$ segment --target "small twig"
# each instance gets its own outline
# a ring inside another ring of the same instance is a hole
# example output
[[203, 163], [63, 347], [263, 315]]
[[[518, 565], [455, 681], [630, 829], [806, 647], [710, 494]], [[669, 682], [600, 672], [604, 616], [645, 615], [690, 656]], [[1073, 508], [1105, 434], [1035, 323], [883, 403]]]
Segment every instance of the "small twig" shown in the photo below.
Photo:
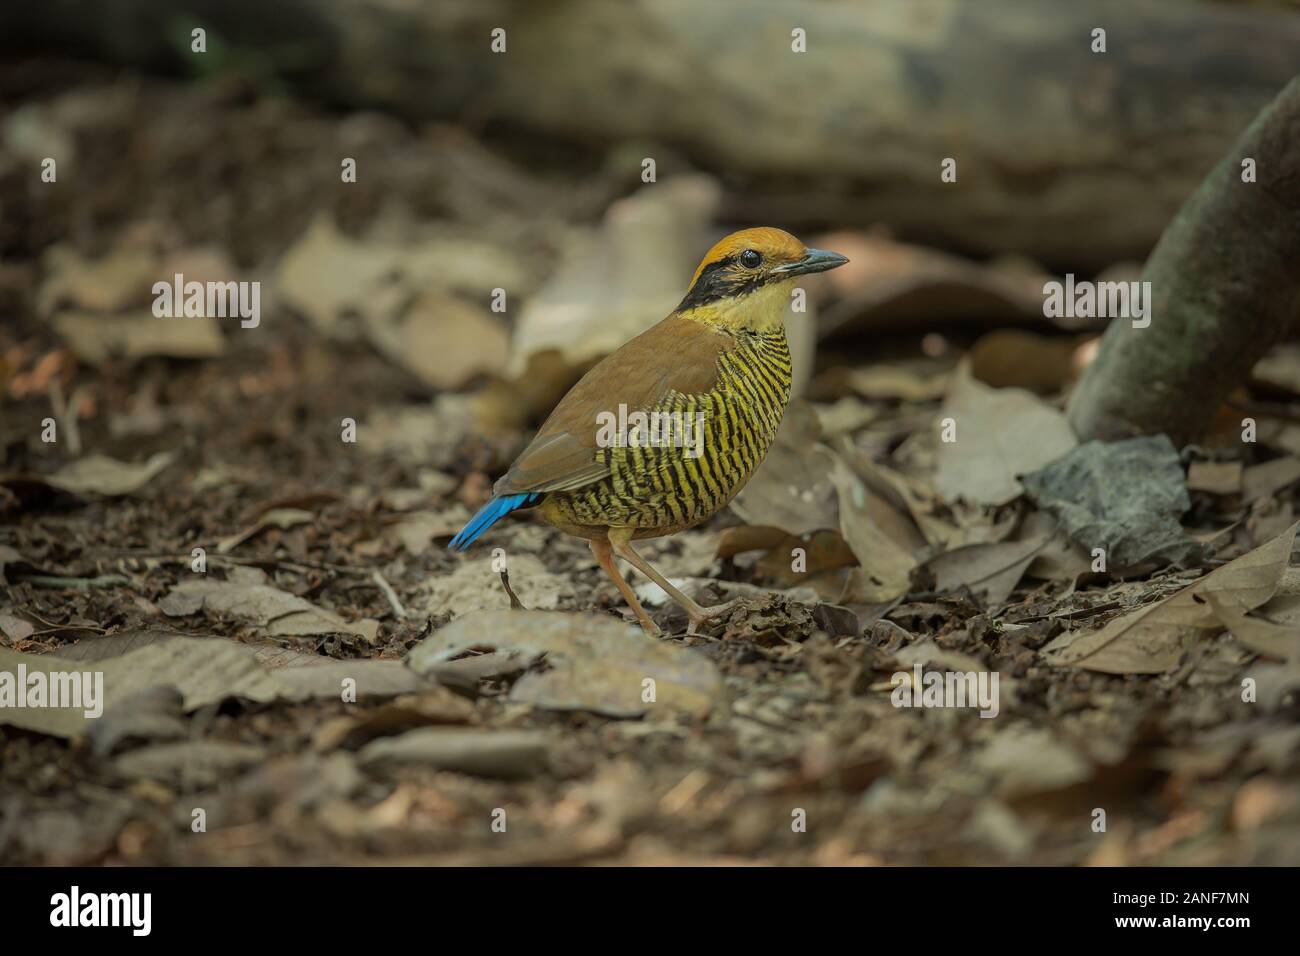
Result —
[[23, 606], [17, 606], [15, 609], [33, 618], [40, 623], [52, 628], [60, 626], [57, 622], [48, 619], [33, 610]]
[[69, 632], [86, 631], [103, 634], [108, 632], [105, 628], [85, 625], [65, 625], [37, 630], [28, 635], [26, 639], [29, 640], [45, 635], [49, 634]]
[[394, 590], [379, 570], [375, 569], [371, 575], [371, 579], [384, 595], [398, 618], [404, 618], [409, 615]]
[[517, 610], [527, 610], [513, 590], [509, 582], [508, 571], [503, 568], [500, 572], [500, 578], [510, 600], [512, 609]]
[[1064, 620], [1075, 620], [1114, 610], [1120, 609], [1125, 606], [1119, 601], [1109, 601], [1089, 607], [1054, 613], [1031, 618], [1027, 618], [1016, 623], [1027, 623], [1036, 621], [1057, 619]]
[[[225, 563], [246, 566], [259, 567], [268, 565], [301, 573], [309, 571], [330, 571], [342, 574], [369, 575], [370, 570], [366, 568], [334, 564], [291, 561], [274, 558], [239, 557], [234, 555], [208, 552], [207, 559], [209, 563]], [[86, 553], [90, 556], [106, 556], [120, 558], [134, 558], [144, 560], [154, 560], [174, 564], [188, 564], [193, 560], [190, 554], [176, 555], [171, 553], [139, 551], [127, 549], [100, 549]]]
[[69, 577], [50, 575], [26, 575], [20, 576], [19, 580], [39, 587], [60, 588], [76, 588], [85, 589], [120, 586], [130, 586], [133, 582], [124, 575], [109, 574], [90, 578]]

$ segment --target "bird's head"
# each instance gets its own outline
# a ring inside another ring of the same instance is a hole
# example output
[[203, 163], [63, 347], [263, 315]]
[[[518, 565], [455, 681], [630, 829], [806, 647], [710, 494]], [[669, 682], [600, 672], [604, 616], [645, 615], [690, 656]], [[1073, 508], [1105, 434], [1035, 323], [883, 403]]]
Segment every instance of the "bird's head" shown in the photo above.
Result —
[[715, 244], [704, 257], [677, 312], [700, 320], [734, 328], [765, 329], [780, 325], [793, 283], [803, 275], [833, 269], [849, 260], [837, 253], [807, 247], [793, 235], [770, 226], [736, 231]]

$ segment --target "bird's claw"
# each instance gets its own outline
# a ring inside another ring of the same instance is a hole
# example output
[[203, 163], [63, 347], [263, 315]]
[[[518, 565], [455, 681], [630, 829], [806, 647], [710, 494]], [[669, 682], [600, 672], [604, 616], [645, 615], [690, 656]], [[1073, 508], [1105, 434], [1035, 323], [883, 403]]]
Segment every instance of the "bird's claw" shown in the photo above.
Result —
[[735, 609], [744, 605], [744, 599], [739, 598], [722, 604], [707, 608], [700, 608], [699, 612], [688, 614], [689, 624], [687, 634], [693, 636], [698, 634], [697, 628], [701, 625], [711, 622], [727, 615]]

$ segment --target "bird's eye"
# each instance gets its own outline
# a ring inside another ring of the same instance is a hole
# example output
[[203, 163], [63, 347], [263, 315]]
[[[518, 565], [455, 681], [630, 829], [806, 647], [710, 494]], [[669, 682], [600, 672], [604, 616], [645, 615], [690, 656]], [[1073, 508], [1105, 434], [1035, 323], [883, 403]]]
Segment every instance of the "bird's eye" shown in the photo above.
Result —
[[752, 249], [746, 249], [740, 254], [739, 259], [742, 265], [750, 269], [754, 269], [758, 267], [762, 261], [762, 257], [760, 253]]

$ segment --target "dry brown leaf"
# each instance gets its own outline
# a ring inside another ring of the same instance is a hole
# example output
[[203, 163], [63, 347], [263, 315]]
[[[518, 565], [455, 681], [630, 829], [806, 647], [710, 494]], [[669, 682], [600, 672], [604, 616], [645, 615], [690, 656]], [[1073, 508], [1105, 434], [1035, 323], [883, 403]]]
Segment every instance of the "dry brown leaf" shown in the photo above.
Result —
[[1078, 443], [1063, 414], [1029, 392], [1017, 389], [992, 389], [973, 379], [964, 365], [960, 367], [940, 414], [940, 422], [950, 419], [955, 423], [955, 441], [938, 441], [935, 487], [949, 502], [961, 499], [985, 505], [1003, 505], [1015, 499], [1024, 491], [1017, 477], [1040, 469], [1072, 449]]
[[781, 545], [791, 536], [780, 528], [768, 526], [741, 525], [726, 528], [719, 534], [716, 552], [716, 556], [724, 559], [735, 555], [757, 550], [767, 551]]
[[489, 611], [457, 619], [412, 649], [408, 664], [419, 674], [429, 673], [439, 664], [475, 649], [492, 649], [519, 653], [535, 660], [545, 656], [546, 670], [528, 672], [513, 685], [509, 699], [553, 710], [585, 710], [620, 717], [683, 712], [703, 717], [711, 710], [722, 688], [720, 673], [710, 660], [698, 652], [649, 638], [639, 630], [608, 617], [532, 611]]
[[1222, 629], [1223, 625], [1215, 611], [1203, 598], [1212, 593], [1226, 606], [1245, 612], [1262, 605], [1273, 597], [1289, 561], [1299, 522], [1271, 541], [1225, 565], [1165, 599], [1117, 617], [1095, 632], [1062, 635], [1042, 649], [1052, 662], [1110, 673], [1160, 673], [1172, 669], [1180, 660], [1185, 640], [1193, 639], [1199, 631]]
[[1082, 782], [1092, 776], [1092, 765], [1088, 759], [1045, 728], [1014, 727], [1001, 732], [975, 757], [977, 765], [997, 779], [999, 792], [1004, 796], [1013, 797], [1054, 790]]
[[[11, 608], [0, 609], [0, 633], [15, 644], [25, 640], [35, 632], [36, 626], [13, 613]], [[4, 583], [3, 572], [4, 567], [0, 566], [0, 583]]]
[[68, 464], [43, 480], [49, 486], [77, 495], [97, 494], [112, 497], [132, 494], [141, 489], [156, 476], [168, 467], [174, 459], [174, 455], [160, 451], [143, 463], [138, 464], [121, 462], [104, 455], [90, 455]]
[[414, 763], [481, 776], [505, 779], [525, 778], [541, 772], [547, 763], [548, 737], [544, 732], [525, 730], [490, 730], [463, 728], [426, 727], [373, 741], [361, 749], [358, 759], [362, 765], [389, 763]]
[[[211, 639], [175, 638], [155, 642], [119, 657], [95, 662], [91, 667], [84, 662], [47, 655], [22, 654], [0, 647], [0, 671], [16, 674], [19, 664], [30, 674], [102, 672], [103, 676], [104, 710], [153, 686], [172, 685], [181, 691], [187, 711], [231, 697], [267, 702], [282, 694], [279, 687], [245, 647], [230, 641]], [[73, 737], [85, 732], [90, 721], [83, 708], [34, 708], [0, 707], [0, 722], [62, 737]]]
[[846, 383], [857, 395], [870, 400], [894, 400], [919, 403], [940, 400], [948, 391], [950, 374], [947, 370], [936, 373], [932, 368], [925, 370], [909, 365], [900, 364], [888, 365], [879, 364], [850, 370]]
[[821, 432], [828, 439], [842, 435], [850, 435], [881, 416], [881, 411], [877, 406], [868, 404], [853, 396], [844, 396], [830, 404], [817, 404], [813, 406], [816, 412]]
[[[823, 530], [806, 535], [787, 536], [758, 561], [756, 569], [761, 576], [781, 588], [791, 588], [803, 584], [820, 573], [856, 565], [857, 560], [852, 550], [838, 531]], [[794, 569], [795, 549], [801, 550], [799, 570]]]
[[1033, 538], [1048, 535], [1048, 541], [1038, 552], [1025, 570], [1027, 576], [1041, 580], [1074, 581], [1079, 575], [1091, 571], [1092, 559], [1084, 550], [1066, 536], [1060, 533], [1057, 521], [1045, 512], [1034, 511], [1017, 528], [1014, 541], [1027, 541]]
[[1300, 397], [1300, 347], [1292, 343], [1283, 343], [1275, 346], [1270, 352], [1257, 362], [1251, 373], [1252, 386], [1275, 391], [1283, 397], [1290, 398]]
[[112, 315], [98, 315], [85, 312], [64, 310], [57, 313], [51, 320], [55, 331], [81, 361], [95, 366], [117, 358], [131, 360], [155, 355], [186, 359], [212, 358], [224, 354], [225, 343], [216, 317], [195, 317], [159, 318], [146, 311]]
[[308, 523], [315, 519], [314, 512], [293, 508], [275, 508], [264, 513], [255, 523], [235, 534], [222, 539], [218, 543], [216, 549], [217, 553], [226, 554], [264, 530], [271, 528], [286, 529]]
[[515, 378], [525, 373], [530, 357], [553, 349], [572, 367], [582, 367], [609, 353], [666, 316], [679, 303], [700, 256], [707, 247], [711, 216], [720, 192], [712, 179], [701, 176], [680, 176], [612, 204], [597, 232], [572, 234], [555, 275], [526, 302], [514, 332], [509, 370]]
[[860, 564], [850, 574], [850, 580], [839, 603], [879, 603], [889, 601], [906, 593], [910, 582], [910, 573], [917, 564], [910, 551], [897, 544], [875, 520], [868, 505], [868, 493], [862, 482], [840, 461], [830, 475], [837, 489], [841, 533]]
[[911, 540], [910, 546], [913, 551], [923, 543], [950, 548], [965, 543], [962, 529], [937, 513], [943, 506], [933, 490], [918, 480], [893, 470], [860, 454], [851, 454], [847, 446], [842, 446], [846, 459], [869, 489], [882, 497], [896, 509], [907, 513], [923, 539], [919, 542]]
[[972, 544], [949, 551], [926, 562], [923, 566], [934, 574], [937, 591], [942, 593], [968, 587], [973, 593], [982, 595], [990, 606], [997, 606], [1004, 602], [1019, 583], [1027, 568], [1050, 540], [1050, 535], [1042, 535], [1025, 541]]
[[113, 244], [110, 253], [98, 260], [84, 259], [78, 251], [67, 245], [54, 246], [47, 251], [43, 263], [47, 276], [37, 296], [37, 307], [41, 313], [48, 316], [63, 306], [95, 313], [114, 312], [144, 305], [150, 301], [152, 284], [160, 279], [160, 264], [156, 252], [146, 245], [121, 240]]
[[501, 373], [505, 368], [509, 347], [509, 336], [504, 326], [487, 310], [442, 290], [428, 290], [402, 312], [369, 311], [364, 316], [369, 339], [389, 360], [411, 372], [424, 383], [439, 390], [459, 389], [480, 375]]
[[1300, 457], [1288, 455], [1267, 462], [1251, 466], [1245, 469], [1241, 476], [1241, 490], [1243, 504], [1248, 504], [1259, 498], [1274, 495], [1300, 480]]
[[363, 620], [352, 623], [297, 596], [265, 584], [240, 581], [198, 580], [179, 583], [158, 602], [158, 607], [168, 616], [188, 616], [200, 613], [230, 616], [262, 628], [269, 635], [301, 636], [331, 633], [351, 633], [373, 642], [377, 638], [378, 622]]
[[[509, 599], [502, 586], [494, 558], [490, 556], [480, 559], [468, 560], [450, 574], [431, 577], [411, 603], [412, 609], [428, 614], [450, 613], [457, 617], [473, 612], [509, 607]], [[554, 574], [534, 555], [512, 553], [507, 561], [511, 585], [525, 607], [531, 610], [550, 610], [558, 607], [562, 600], [572, 596], [572, 584], [567, 576]]]
[[185, 248], [163, 257], [147, 238], [122, 235], [107, 256], [95, 262], [84, 260], [74, 251], [62, 247], [51, 250], [46, 260], [48, 276], [38, 296], [40, 310], [50, 317], [55, 330], [79, 360], [96, 366], [116, 357], [130, 360], [153, 355], [192, 359], [210, 358], [223, 354], [226, 345], [217, 316], [156, 317], [146, 306], [152, 299], [154, 283], [182, 274], [187, 282], [236, 282], [237, 270], [226, 254], [212, 247]]
[[971, 346], [969, 357], [973, 377], [992, 388], [1019, 388], [1043, 395], [1053, 394], [1063, 389], [1077, 377], [1081, 369], [1076, 360], [1079, 339], [1072, 337], [1050, 337], [1023, 330], [999, 329], [983, 336]]
[[929, 330], [938, 319], [1004, 325], [1009, 319], [1043, 325], [1043, 285], [1050, 277], [1030, 262], [1005, 260], [986, 266], [923, 247], [898, 243], [883, 235], [843, 232], [817, 237], [816, 244], [845, 254], [851, 261], [828, 275], [829, 283], [841, 300], [826, 312], [822, 326], [824, 334], [851, 334], [859, 330], [919, 325]]
[[346, 328], [346, 317], [363, 315], [386, 286], [391, 285], [400, 269], [401, 251], [393, 246], [350, 239], [339, 232], [330, 214], [322, 212], [315, 218], [301, 238], [286, 252], [279, 265], [275, 277], [277, 296], [287, 305], [303, 315], [322, 333], [335, 338], [351, 338], [359, 332], [359, 328]]
[[1256, 653], [1286, 661], [1300, 633], [1300, 627], [1283, 625], [1259, 618], [1248, 616], [1237, 608], [1230, 605], [1217, 595], [1211, 592], [1204, 597], [1220, 621], [1237, 640]]
[[428, 550], [433, 538], [453, 535], [463, 527], [471, 516], [468, 509], [458, 504], [443, 512], [417, 511], [403, 515], [400, 521], [388, 528], [386, 534], [398, 542], [411, 555], [420, 555]]
[[776, 527], [794, 535], [839, 526], [835, 487], [830, 476], [838, 466], [838, 455], [820, 443], [816, 414], [807, 402], [792, 401], [767, 457], [729, 507], [749, 525]]
[[1243, 491], [1243, 467], [1239, 461], [1219, 462], [1197, 462], [1191, 463], [1188, 469], [1186, 485], [1189, 491], [1198, 491], [1218, 495], [1235, 495]]

